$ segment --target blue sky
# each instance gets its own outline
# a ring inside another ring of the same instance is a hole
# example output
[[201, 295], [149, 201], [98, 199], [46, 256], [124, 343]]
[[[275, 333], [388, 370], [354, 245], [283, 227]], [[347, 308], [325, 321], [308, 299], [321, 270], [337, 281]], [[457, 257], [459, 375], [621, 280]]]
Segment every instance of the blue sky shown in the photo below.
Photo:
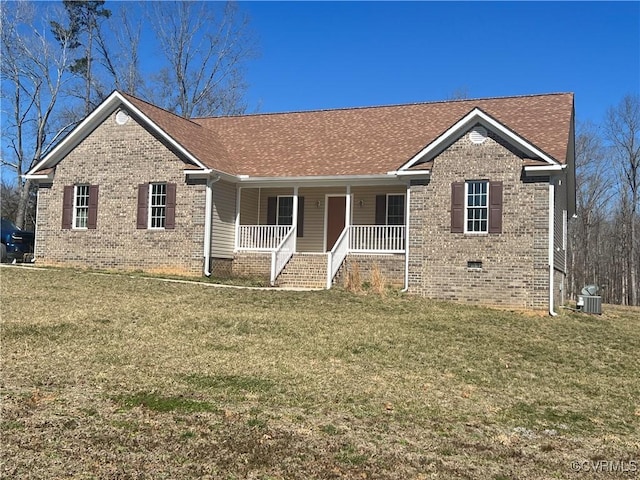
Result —
[[464, 91], [469, 98], [573, 91], [576, 96], [576, 113], [578, 120], [601, 121], [607, 108], [619, 102], [624, 94], [640, 92], [640, 2], [241, 2], [240, 7], [249, 14], [261, 53], [259, 58], [250, 62], [247, 69], [249, 111], [275, 112], [445, 100], [458, 91]]

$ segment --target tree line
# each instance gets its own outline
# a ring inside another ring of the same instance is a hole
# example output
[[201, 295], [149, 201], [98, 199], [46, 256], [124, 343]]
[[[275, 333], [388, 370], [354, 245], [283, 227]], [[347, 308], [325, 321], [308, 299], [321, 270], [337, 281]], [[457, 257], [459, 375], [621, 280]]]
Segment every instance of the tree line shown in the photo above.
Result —
[[[114, 8], [107, 8], [104, 1], [65, 0], [59, 3], [20, 1], [2, 3], [0, 69], [2, 88], [2, 145], [0, 161], [3, 169], [11, 170], [13, 182], [2, 179], [2, 215], [11, 216], [19, 227], [33, 226], [34, 193], [30, 182], [21, 176], [36, 164], [65, 135], [116, 89], [139, 97], [184, 117], [242, 114], [247, 107], [244, 100], [247, 85], [244, 79], [244, 66], [256, 54], [256, 44], [249, 27], [249, 20], [235, 3], [174, 1], [170, 2], [114, 2]], [[145, 51], [144, 46], [153, 46], [153, 52]]]
[[575, 299], [585, 285], [598, 285], [604, 302], [626, 305], [639, 305], [638, 293], [640, 277], [640, 241], [638, 233], [640, 229], [640, 95], [625, 95], [618, 104], [610, 108], [601, 124], [587, 123], [578, 123], [575, 148], [576, 168], [576, 217], [569, 221], [568, 263], [569, 275], [569, 297]]

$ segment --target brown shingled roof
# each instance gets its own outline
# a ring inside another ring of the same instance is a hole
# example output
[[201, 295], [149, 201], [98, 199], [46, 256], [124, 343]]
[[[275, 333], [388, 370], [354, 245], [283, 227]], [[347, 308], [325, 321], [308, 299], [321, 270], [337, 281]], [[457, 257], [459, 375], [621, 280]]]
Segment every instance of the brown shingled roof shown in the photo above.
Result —
[[298, 176], [382, 174], [400, 167], [459, 120], [475, 108], [479, 108], [561, 163], [566, 161], [573, 111], [573, 94], [548, 94], [523, 96], [333, 110], [193, 119], [189, 121], [129, 96], [125, 97], [208, 167], [225, 172], [257, 176]]
[[236, 169], [224, 146], [215, 132], [197, 123], [174, 114], [130, 95], [122, 93], [122, 95], [167, 134], [181, 145], [202, 163], [209, 167], [221, 172], [233, 174], [237, 173]]

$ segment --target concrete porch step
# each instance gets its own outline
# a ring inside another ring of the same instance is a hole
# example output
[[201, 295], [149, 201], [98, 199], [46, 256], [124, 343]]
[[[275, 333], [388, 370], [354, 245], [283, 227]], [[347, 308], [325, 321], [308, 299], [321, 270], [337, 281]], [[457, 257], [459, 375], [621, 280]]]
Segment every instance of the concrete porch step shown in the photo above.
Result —
[[327, 254], [296, 253], [292, 257], [276, 280], [276, 286], [283, 287], [322, 288], [326, 287], [327, 263]]

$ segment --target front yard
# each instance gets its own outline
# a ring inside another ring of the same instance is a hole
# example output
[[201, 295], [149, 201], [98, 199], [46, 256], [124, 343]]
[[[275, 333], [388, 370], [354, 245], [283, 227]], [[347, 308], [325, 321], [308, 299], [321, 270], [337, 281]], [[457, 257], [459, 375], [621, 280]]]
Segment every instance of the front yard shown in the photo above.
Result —
[[2, 301], [1, 446], [0, 474], [3, 478], [236, 479], [395, 479], [458, 478], [515, 479], [582, 478], [588, 470], [606, 472], [606, 478], [632, 478], [640, 469], [640, 309], [605, 306], [602, 317], [563, 312], [560, 318], [462, 306], [398, 295], [351, 294], [343, 291], [297, 292], [239, 290], [160, 281], [125, 275], [96, 275], [87, 271], [0, 268]]

